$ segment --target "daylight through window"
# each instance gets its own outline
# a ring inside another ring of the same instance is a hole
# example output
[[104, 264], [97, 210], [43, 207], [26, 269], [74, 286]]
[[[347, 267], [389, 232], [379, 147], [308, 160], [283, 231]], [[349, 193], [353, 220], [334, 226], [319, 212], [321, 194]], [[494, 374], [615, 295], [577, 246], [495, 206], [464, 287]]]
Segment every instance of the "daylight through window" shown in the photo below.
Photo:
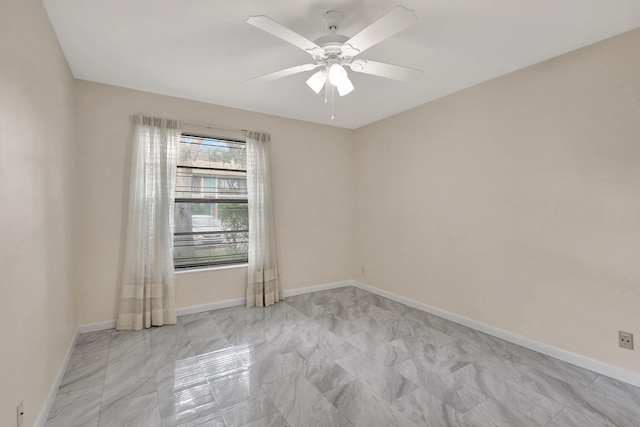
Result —
[[248, 214], [246, 170], [246, 146], [245, 142], [182, 134], [179, 149], [177, 166], [174, 223], [174, 264], [176, 269], [191, 268], [240, 263], [246, 263], [248, 259]]

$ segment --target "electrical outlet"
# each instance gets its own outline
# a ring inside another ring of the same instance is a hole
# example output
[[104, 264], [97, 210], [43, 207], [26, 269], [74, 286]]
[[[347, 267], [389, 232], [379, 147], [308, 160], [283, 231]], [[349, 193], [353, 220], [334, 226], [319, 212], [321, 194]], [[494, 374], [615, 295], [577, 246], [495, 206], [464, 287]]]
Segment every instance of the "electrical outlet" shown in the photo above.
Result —
[[23, 401], [21, 401], [17, 407], [17, 427], [21, 427], [23, 425], [24, 419], [24, 414]]
[[361, 269], [361, 275], [364, 276], [365, 276], [365, 269], [363, 266]]
[[633, 334], [627, 332], [619, 331], [619, 346], [626, 349], [633, 350]]

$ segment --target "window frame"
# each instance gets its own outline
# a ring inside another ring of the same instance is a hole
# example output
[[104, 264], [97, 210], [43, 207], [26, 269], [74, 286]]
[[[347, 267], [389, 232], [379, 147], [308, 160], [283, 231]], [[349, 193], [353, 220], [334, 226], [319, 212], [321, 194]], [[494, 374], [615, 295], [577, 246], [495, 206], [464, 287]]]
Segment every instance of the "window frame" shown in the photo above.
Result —
[[[190, 264], [176, 265], [176, 236], [200, 235], [203, 234], [209, 235], [237, 233], [246, 233], [248, 238], [249, 229], [247, 220], [247, 226], [246, 230], [227, 230], [206, 232], [200, 231], [182, 232], [177, 232], [174, 227], [172, 236], [174, 247], [172, 258], [175, 272], [185, 272], [193, 270], [224, 268], [247, 265], [248, 263], [248, 246], [243, 258], [232, 259], [219, 261], [199, 262], [194, 262]], [[175, 206], [179, 203], [208, 203], [212, 205], [217, 204], [246, 204], [248, 209], [248, 195], [243, 198], [234, 197], [214, 198], [198, 198], [178, 197], [178, 188], [175, 189], [173, 197]], [[195, 166], [180, 164], [180, 149], [178, 149], [178, 159], [176, 163], [176, 182], [177, 182], [180, 169], [200, 170], [210, 172], [216, 171], [227, 172], [239, 172], [247, 179], [247, 169], [236, 169], [215, 167]], [[179, 148], [184, 142], [184, 137], [189, 138], [206, 139], [238, 144], [242, 144], [246, 154], [246, 141], [227, 137], [223, 137], [192, 132], [182, 132], [180, 136]], [[205, 189], [205, 183], [206, 174], [200, 175], [200, 187]], [[198, 176], [195, 172], [192, 176]], [[211, 177], [217, 180], [219, 177]]]

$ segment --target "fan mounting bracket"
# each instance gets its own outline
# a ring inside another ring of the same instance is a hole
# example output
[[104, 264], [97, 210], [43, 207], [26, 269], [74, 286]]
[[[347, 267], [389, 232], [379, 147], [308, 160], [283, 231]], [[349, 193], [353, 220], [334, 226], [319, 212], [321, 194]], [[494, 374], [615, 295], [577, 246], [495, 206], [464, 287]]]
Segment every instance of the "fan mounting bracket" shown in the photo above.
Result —
[[338, 30], [340, 24], [344, 18], [342, 14], [338, 11], [334, 10], [326, 11], [323, 17], [323, 21], [326, 27], [329, 32], [334, 33]]

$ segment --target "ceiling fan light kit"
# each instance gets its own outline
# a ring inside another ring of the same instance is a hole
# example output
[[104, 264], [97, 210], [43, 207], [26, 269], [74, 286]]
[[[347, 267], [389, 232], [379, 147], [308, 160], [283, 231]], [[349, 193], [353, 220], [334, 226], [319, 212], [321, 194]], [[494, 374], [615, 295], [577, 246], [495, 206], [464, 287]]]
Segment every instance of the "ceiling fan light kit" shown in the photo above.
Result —
[[338, 63], [334, 63], [329, 66], [329, 70], [328, 74], [330, 83], [337, 88], [340, 96], [344, 96], [354, 90], [354, 87], [348, 76], [347, 72], [342, 65]]
[[320, 70], [315, 73], [307, 79], [306, 83], [317, 95], [321, 91], [325, 84], [326, 78], [326, 70]]
[[295, 74], [321, 68], [306, 80], [306, 84], [317, 94], [324, 88], [336, 88], [341, 97], [355, 90], [345, 67], [349, 68], [354, 72], [367, 74], [402, 81], [407, 81], [421, 76], [421, 70], [379, 62], [353, 58], [369, 48], [415, 24], [418, 19], [412, 10], [398, 6], [350, 38], [336, 33], [343, 18], [340, 12], [332, 10], [323, 14], [323, 21], [330, 34], [311, 41], [266, 16], [251, 16], [246, 22], [285, 41], [309, 53], [316, 63], [305, 64], [284, 69], [251, 79], [253, 81], [269, 81]]

